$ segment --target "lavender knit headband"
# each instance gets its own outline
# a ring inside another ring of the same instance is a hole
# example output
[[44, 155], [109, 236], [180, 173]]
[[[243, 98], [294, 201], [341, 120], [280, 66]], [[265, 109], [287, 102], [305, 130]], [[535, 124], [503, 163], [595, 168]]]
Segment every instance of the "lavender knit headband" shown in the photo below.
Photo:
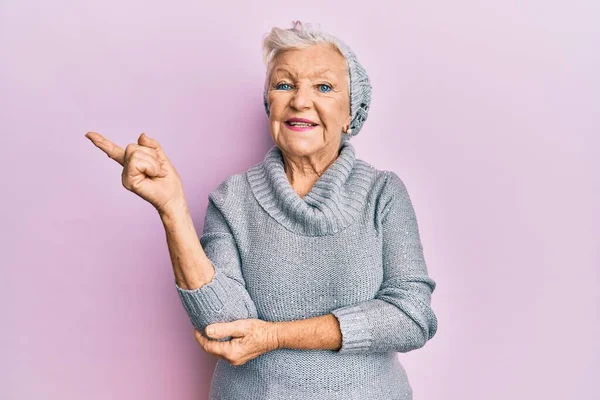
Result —
[[[366, 71], [358, 61], [355, 55], [350, 48], [337, 38], [331, 37], [337, 45], [346, 59], [348, 66], [350, 81], [350, 106], [352, 118], [350, 125], [351, 133], [342, 135], [345, 140], [358, 134], [367, 118], [370, 105], [372, 88]], [[268, 101], [267, 102], [268, 87], [265, 88], [263, 99], [265, 109], [268, 117], [270, 115]]]

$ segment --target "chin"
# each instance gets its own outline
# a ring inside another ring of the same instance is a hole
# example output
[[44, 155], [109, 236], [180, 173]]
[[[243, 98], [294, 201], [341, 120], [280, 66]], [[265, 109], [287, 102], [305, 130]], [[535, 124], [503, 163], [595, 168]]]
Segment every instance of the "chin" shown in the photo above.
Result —
[[332, 145], [333, 142], [338, 143], [339, 139], [338, 140], [331, 138], [326, 142], [323, 139], [323, 133], [322, 129], [319, 129], [309, 133], [309, 134], [301, 132], [293, 131], [283, 128], [277, 132], [277, 134], [273, 138], [278, 147], [289, 153], [299, 156], [305, 156], [317, 153]]
[[317, 151], [323, 147], [323, 142], [318, 142], [313, 139], [303, 138], [287, 138], [283, 141], [282, 145], [289, 153], [295, 154], [299, 156], [304, 155], [311, 154]]

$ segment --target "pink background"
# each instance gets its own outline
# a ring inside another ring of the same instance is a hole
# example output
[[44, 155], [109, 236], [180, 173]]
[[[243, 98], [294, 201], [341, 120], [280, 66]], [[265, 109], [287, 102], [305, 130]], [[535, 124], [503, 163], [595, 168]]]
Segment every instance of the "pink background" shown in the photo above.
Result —
[[600, 9], [599, 1], [344, 1], [162, 2], [105, 0], [100, 2], [4, 0], [0, 5], [0, 131], [2, 135], [1, 254], [0, 399], [205, 399], [215, 360], [195, 343], [193, 329], [176, 294], [163, 227], [153, 207], [121, 186], [120, 167], [84, 138], [85, 131], [96, 130], [124, 147], [144, 132], [160, 141], [181, 175], [197, 229], [201, 230], [208, 193], [224, 178], [262, 160], [272, 143], [261, 100], [264, 71], [261, 58], [261, 38], [272, 26], [289, 27], [293, 19], [316, 22], [349, 44], [370, 74], [374, 88], [371, 112], [363, 130], [353, 141], [359, 158], [399, 174], [408, 186], [417, 214], [430, 274], [438, 283], [432, 303], [439, 320], [439, 332], [423, 349], [399, 355], [407, 370], [417, 399], [600, 399], [597, 380], [600, 375], [599, 249]]

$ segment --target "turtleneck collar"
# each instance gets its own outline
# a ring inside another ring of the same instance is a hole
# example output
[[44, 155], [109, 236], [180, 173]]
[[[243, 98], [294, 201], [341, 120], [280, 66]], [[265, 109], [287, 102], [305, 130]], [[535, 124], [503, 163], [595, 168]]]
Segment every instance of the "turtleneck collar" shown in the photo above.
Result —
[[317, 180], [311, 189], [304, 197], [300, 197], [292, 187], [285, 172], [282, 151], [275, 145], [267, 153], [263, 161], [249, 168], [246, 175], [254, 196], [263, 209], [273, 218], [288, 230], [306, 236], [321, 236], [335, 234], [350, 225], [362, 212], [371, 186], [376, 174], [376, 169], [368, 163], [356, 158], [354, 146], [346, 140], [341, 143], [339, 155]]

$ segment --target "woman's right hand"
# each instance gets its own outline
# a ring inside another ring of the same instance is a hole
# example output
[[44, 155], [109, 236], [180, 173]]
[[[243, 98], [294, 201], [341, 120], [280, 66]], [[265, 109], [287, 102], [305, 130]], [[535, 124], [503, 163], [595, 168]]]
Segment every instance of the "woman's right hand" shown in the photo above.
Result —
[[181, 178], [169, 160], [158, 142], [142, 133], [138, 139], [138, 144], [131, 143], [124, 149], [95, 132], [88, 132], [85, 136], [92, 141], [94, 145], [100, 149], [111, 158], [123, 166], [122, 177], [122, 183], [125, 188], [136, 194], [153, 205], [161, 215], [169, 212], [172, 208], [185, 204], [185, 198]]

